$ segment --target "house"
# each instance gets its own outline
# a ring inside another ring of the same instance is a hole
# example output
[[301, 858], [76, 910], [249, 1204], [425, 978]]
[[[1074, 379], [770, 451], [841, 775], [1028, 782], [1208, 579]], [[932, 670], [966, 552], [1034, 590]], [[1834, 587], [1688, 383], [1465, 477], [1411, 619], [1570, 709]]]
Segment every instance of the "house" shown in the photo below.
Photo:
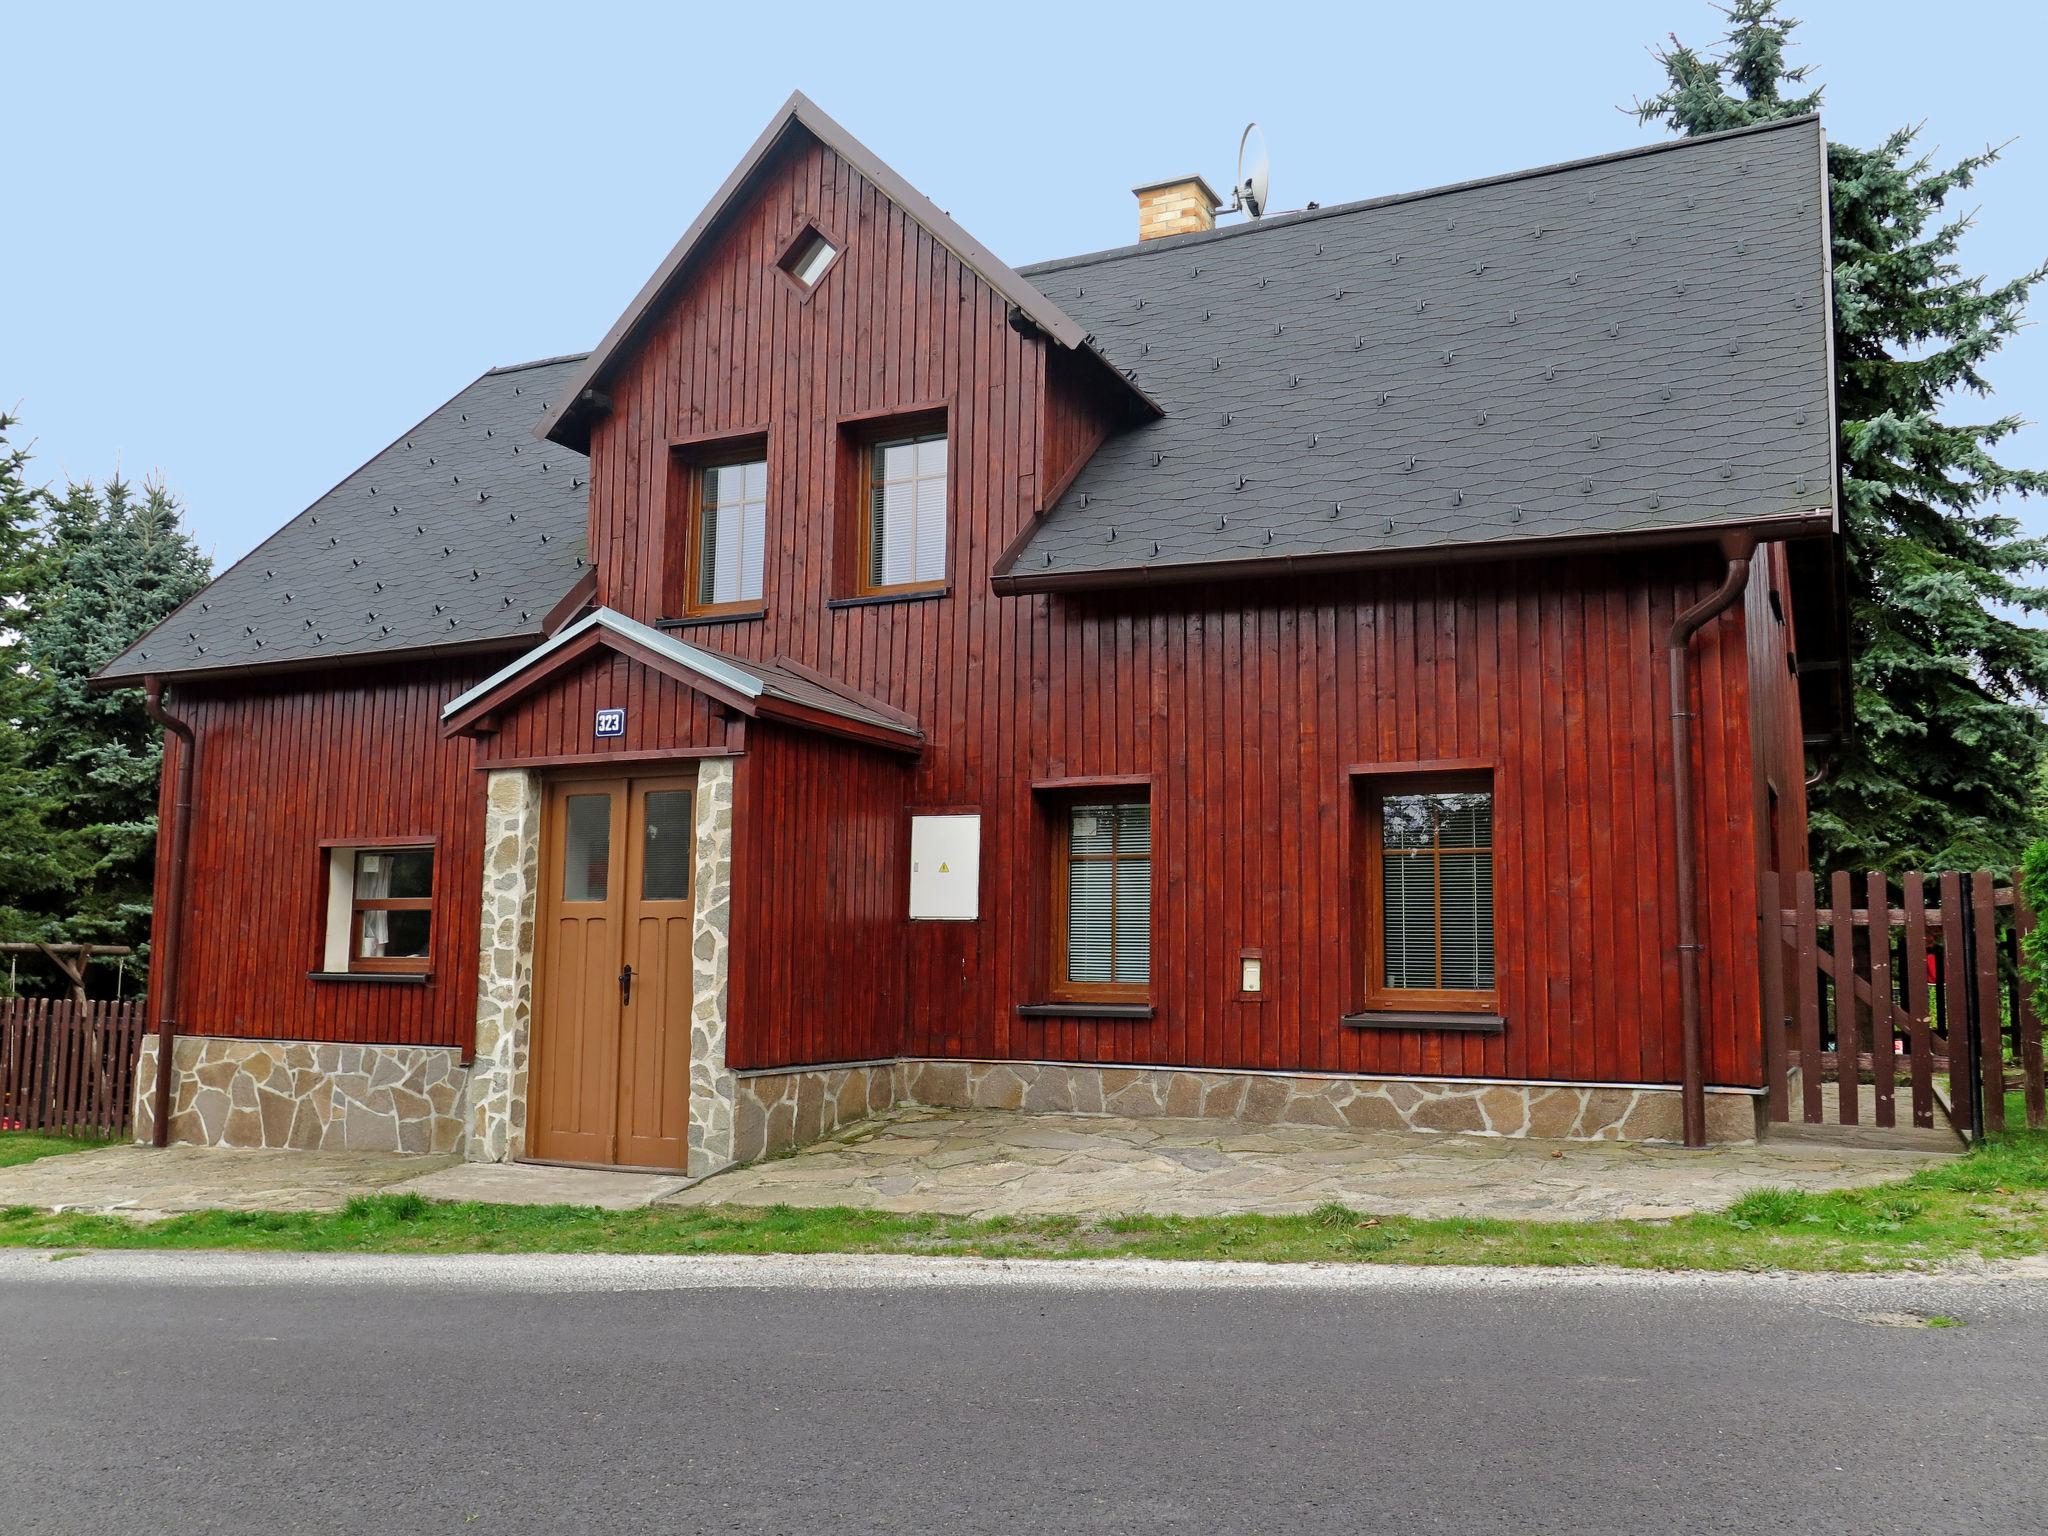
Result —
[[1138, 243], [1013, 270], [800, 94], [787, 102], [594, 352], [487, 372], [398, 438], [104, 670], [102, 686], [142, 686], [168, 731], [152, 1003], [161, 1031], [140, 1065], [141, 1136], [244, 1145], [385, 1147], [706, 1172], [901, 1101], [1592, 1137], [1747, 1140], [1760, 1128], [1759, 876], [1804, 865], [1806, 753], [1844, 725], [1823, 135], [1811, 117], [1436, 189], [1216, 226], [1218, 200], [1198, 176], [1141, 187]]

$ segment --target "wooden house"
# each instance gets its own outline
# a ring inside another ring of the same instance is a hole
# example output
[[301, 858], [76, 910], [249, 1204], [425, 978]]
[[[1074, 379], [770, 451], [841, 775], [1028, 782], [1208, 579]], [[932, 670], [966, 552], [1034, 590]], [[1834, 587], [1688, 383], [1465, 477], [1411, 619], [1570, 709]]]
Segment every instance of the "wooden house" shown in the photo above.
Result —
[[1197, 176], [1141, 187], [1138, 243], [1011, 269], [802, 96], [791, 97], [594, 352], [488, 372], [403, 434], [106, 669], [103, 686], [143, 686], [168, 731], [152, 1004], [161, 1032], [142, 1062], [140, 1134], [229, 1144], [406, 1148], [701, 1172], [797, 1143], [897, 1101], [1595, 1137], [1742, 1139], [1758, 1134], [1760, 874], [1804, 866], [1806, 752], [1843, 725], [1824, 140], [1811, 117], [1432, 190], [1217, 225], [1217, 198]]

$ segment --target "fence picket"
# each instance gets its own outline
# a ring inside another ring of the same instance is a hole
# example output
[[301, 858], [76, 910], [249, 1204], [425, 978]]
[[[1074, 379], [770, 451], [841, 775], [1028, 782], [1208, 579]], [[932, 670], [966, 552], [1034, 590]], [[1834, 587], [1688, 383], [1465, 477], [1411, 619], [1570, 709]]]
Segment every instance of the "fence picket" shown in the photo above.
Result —
[[1988, 871], [1978, 871], [1973, 875], [1972, 902], [1975, 930], [1974, 966], [1982, 1027], [1980, 1035], [1984, 1088], [1984, 1130], [1996, 1134], [2004, 1129], [2004, 1090], [2003, 1031], [2001, 1025], [1999, 951], [1996, 916], [1993, 904], [1994, 876]]
[[[2018, 899], [2014, 909], [2016, 935], [2021, 956], [2015, 1025], [2017, 1033], [2016, 1054], [2024, 1079], [2024, 1108], [2028, 1128], [2037, 1130], [2048, 1128], [2048, 1083], [2044, 1083], [2044, 1070], [2041, 1021], [2037, 1011], [2034, 990], [2024, 963], [2025, 941], [2036, 925], [2036, 916], [2023, 899]], [[2012, 873], [2013, 890], [2021, 891], [2020, 870]]]
[[1955, 1069], [1965, 1038], [1964, 1020], [1966, 1016], [1970, 960], [1961, 948], [1961, 915], [1963, 907], [1959, 874], [1947, 871], [1939, 877], [1940, 911], [1943, 921], [1939, 965], [1946, 1026], [1945, 1050], [1949, 1058], [1948, 1104], [1951, 1121], [1960, 1132], [1973, 1130], [1972, 1109], [1966, 1082], [1960, 1081]]
[[1784, 952], [1788, 938], [1783, 920], [1780, 898], [1780, 878], [1776, 871], [1764, 871], [1760, 879], [1761, 942], [1765, 1072], [1769, 1119], [1778, 1123], [1789, 1119], [1787, 1031], [1791, 1024], [1784, 987]]
[[1821, 1038], [1815, 877], [1810, 870], [1801, 870], [1795, 882], [1798, 958], [1796, 966], [1800, 1040], [1800, 1065], [1802, 1080], [1802, 1119], [1809, 1124], [1820, 1124], [1824, 1118], [1821, 1057]]
[[1917, 871], [1907, 873], [1901, 882], [1905, 924], [1902, 988], [1907, 1000], [1912, 1116], [1915, 1127], [1933, 1127], [1932, 1040], [1928, 1022], [1927, 929], [1923, 875]]
[[1867, 898], [1869, 919], [1867, 966], [1870, 994], [1870, 1030], [1875, 1092], [1874, 1124], [1888, 1128], [1896, 1126], [1896, 1070], [1893, 1015], [1894, 1003], [1890, 970], [1889, 884], [1885, 876], [1874, 871], [1867, 874]]
[[1835, 871], [1831, 883], [1830, 939], [1834, 990], [1834, 1038], [1837, 1061], [1838, 1114], [1843, 1125], [1859, 1124], [1860, 1081], [1855, 1069], [1859, 1046], [1856, 1000], [1854, 897], [1848, 871]]

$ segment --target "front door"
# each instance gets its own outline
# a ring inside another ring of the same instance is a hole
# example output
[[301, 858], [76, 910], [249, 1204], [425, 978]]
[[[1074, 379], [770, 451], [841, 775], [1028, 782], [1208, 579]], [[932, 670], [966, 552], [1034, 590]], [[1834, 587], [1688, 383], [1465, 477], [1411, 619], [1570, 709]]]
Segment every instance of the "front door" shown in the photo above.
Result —
[[527, 1151], [540, 1159], [682, 1170], [687, 1164], [688, 1079], [692, 992], [694, 779], [648, 778], [558, 781], [550, 787], [544, 811], [542, 893], [529, 1090]]

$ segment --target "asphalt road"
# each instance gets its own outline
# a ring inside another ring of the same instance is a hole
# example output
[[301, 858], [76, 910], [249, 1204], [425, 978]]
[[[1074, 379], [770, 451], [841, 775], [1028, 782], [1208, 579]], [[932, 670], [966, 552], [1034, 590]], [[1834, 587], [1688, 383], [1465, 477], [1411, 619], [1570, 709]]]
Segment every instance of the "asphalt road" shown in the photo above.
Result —
[[[251, 1261], [94, 1254], [60, 1261], [0, 1254], [0, 1529], [27, 1532], [1334, 1532], [2009, 1532], [2048, 1526], [2048, 1277], [1989, 1281], [1545, 1280], [1434, 1271], [1231, 1277], [1134, 1265], [1107, 1273], [827, 1261]], [[1966, 1326], [1931, 1330], [1872, 1319], [1879, 1313], [1951, 1314]]]

